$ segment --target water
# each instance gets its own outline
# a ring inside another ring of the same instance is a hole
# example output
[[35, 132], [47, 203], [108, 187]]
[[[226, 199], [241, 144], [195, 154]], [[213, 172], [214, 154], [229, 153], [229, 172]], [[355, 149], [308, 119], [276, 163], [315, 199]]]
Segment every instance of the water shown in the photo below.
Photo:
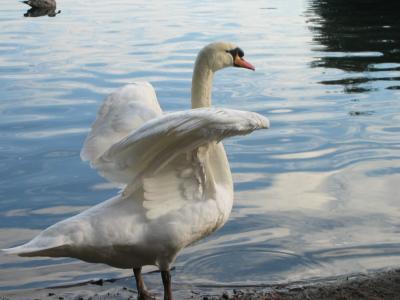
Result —
[[[9, 247], [26, 241], [48, 226], [114, 195], [117, 191], [79, 159], [79, 151], [100, 103], [109, 92], [132, 80], [148, 80], [154, 85], [163, 110], [170, 111], [188, 109], [192, 68], [197, 51], [207, 43], [217, 40], [233, 41], [244, 49], [247, 59], [256, 66], [256, 72], [229, 68], [216, 74], [212, 102], [217, 106], [255, 111], [268, 116], [272, 124], [270, 130], [230, 139], [225, 142], [235, 182], [235, 204], [229, 222], [218, 232], [184, 251], [178, 258], [173, 276], [176, 284], [207, 285], [252, 285], [346, 274], [400, 265], [399, 217], [400, 213], [400, 41], [398, 33], [400, 25], [395, 2], [363, 1], [260, 1], [230, 1], [228, 7], [225, 2], [205, 1], [157, 1], [96, 1], [96, 5], [75, 0], [58, 2], [61, 13], [54, 17], [24, 18], [27, 7], [16, 1], [3, 2], [0, 11], [0, 137], [0, 247]], [[8, 290], [57, 285], [97, 278], [116, 278], [130, 275], [130, 271], [68, 259], [26, 259], [0, 254], [0, 290]], [[156, 288], [162, 284], [157, 274], [145, 276]]]

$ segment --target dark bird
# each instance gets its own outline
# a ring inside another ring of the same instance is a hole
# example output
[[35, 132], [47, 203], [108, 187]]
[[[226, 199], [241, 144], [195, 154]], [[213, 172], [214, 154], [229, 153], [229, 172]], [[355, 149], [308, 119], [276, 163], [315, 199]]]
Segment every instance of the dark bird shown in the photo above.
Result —
[[33, 8], [54, 8], [55, 11], [56, 5], [56, 1], [54, 0], [27, 0], [22, 2], [32, 7]]

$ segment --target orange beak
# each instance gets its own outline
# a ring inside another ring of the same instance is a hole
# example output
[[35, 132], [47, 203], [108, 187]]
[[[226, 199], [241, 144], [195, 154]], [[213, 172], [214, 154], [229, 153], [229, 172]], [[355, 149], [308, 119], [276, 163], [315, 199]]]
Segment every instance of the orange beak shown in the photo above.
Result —
[[249, 69], [255, 71], [255, 67], [250, 63], [245, 60], [237, 55], [234, 61], [234, 65], [235, 67], [239, 67]]

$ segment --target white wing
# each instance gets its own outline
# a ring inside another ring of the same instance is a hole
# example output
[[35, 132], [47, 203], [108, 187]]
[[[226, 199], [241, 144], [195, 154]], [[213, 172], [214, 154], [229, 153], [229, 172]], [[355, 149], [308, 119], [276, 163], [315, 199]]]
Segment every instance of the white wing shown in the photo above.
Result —
[[[165, 172], [169, 163], [187, 155], [191, 156], [201, 147], [207, 148], [209, 142], [218, 142], [228, 136], [248, 134], [254, 130], [269, 127], [269, 120], [256, 113], [228, 109], [200, 108], [181, 112], [177, 112], [155, 118], [147, 122], [122, 140], [113, 145], [102, 155], [91, 164], [105, 177], [111, 181], [128, 185], [125, 191], [133, 192], [137, 187], [143, 183], [143, 178], [152, 177]], [[196, 165], [199, 165], [199, 157], [195, 154]], [[199, 170], [188, 170], [193, 173]]]
[[92, 126], [91, 130], [86, 139], [83, 147], [81, 151], [81, 157], [84, 161], [88, 160], [92, 162], [103, 154], [109, 148], [115, 143], [121, 140], [134, 130], [150, 119], [160, 116], [162, 111], [157, 100], [155, 92], [150, 83], [146, 82], [134, 82], [123, 87], [108, 96], [100, 108], [96, 119]]
[[[200, 160], [196, 152], [191, 155], [182, 154], [172, 161], [165, 167], [155, 174], [145, 174], [142, 179], [142, 188], [138, 191], [141, 197], [143, 206], [146, 210], [146, 217], [150, 219], [154, 219], [159, 217], [172, 211], [177, 210], [183, 206], [189, 201], [197, 203], [211, 196], [207, 192], [207, 187], [205, 171], [205, 162]], [[136, 184], [126, 186], [123, 196], [128, 197], [135, 191]], [[137, 200], [135, 195], [134, 199]]]

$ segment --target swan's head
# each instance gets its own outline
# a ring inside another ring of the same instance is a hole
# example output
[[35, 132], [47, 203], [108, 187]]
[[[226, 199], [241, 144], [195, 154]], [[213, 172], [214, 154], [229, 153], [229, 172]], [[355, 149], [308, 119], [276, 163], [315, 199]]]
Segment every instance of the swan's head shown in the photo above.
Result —
[[254, 66], [245, 60], [244, 59], [244, 53], [242, 49], [235, 45], [231, 43], [223, 42], [216, 42], [208, 45], [203, 48], [198, 55], [197, 62], [203, 64], [207, 64], [210, 69], [214, 72], [223, 68], [230, 67], [237, 67], [255, 70]]

